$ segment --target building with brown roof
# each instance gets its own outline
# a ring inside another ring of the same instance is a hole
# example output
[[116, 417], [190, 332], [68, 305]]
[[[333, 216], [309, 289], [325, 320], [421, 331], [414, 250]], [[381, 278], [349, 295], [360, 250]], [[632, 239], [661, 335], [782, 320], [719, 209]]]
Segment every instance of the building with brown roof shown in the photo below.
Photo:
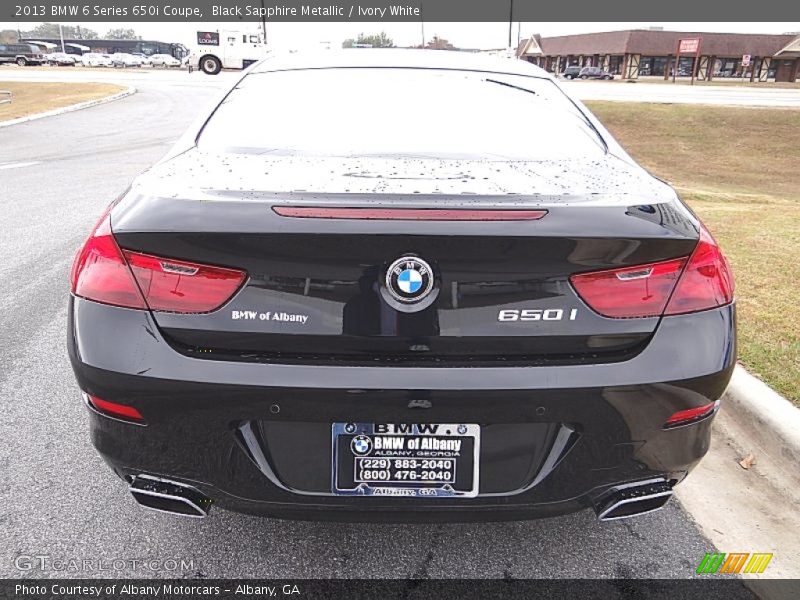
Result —
[[[533, 36], [519, 44], [517, 55], [554, 73], [561, 73], [569, 66], [596, 66], [627, 79], [635, 79], [641, 76], [662, 76], [667, 79], [672, 74], [677, 62], [677, 76], [691, 76], [693, 70], [699, 79], [711, 80], [716, 77], [744, 77], [754, 81], [796, 81], [800, 70], [800, 36], [796, 34], [746, 34], [699, 32], [681, 32], [657, 30], [625, 30], [551, 37]], [[676, 50], [681, 39], [699, 39], [698, 53], [684, 54], [676, 62]]]

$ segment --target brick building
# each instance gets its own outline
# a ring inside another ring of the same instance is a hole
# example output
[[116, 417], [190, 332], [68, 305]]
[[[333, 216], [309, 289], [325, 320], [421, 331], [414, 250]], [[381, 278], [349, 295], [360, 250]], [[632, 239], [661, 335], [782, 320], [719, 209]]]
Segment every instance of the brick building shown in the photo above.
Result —
[[[692, 33], [656, 30], [623, 30], [617, 31], [550, 37], [535, 36], [521, 42], [516, 55], [555, 73], [561, 73], [569, 65], [599, 66], [626, 79], [635, 79], [641, 76], [671, 77], [675, 66], [676, 48], [680, 39], [701, 38], [699, 59], [692, 55], [682, 54], [677, 65], [677, 76], [690, 77], [694, 68], [698, 78], [708, 80], [727, 77], [746, 78], [752, 81], [796, 81], [800, 73], [800, 34], [744, 34], [697, 32]], [[745, 55], [750, 56], [749, 66], [744, 59]]]

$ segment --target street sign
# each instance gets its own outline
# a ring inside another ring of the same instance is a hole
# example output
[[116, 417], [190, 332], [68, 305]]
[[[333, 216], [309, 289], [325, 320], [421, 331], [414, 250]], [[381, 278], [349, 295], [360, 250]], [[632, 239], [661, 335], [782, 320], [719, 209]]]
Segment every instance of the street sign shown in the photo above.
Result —
[[745, 67], [749, 66], [751, 62], [751, 55], [749, 54], [744, 54], [742, 57], [742, 66]]
[[700, 42], [700, 38], [688, 38], [686, 39], [681, 39], [679, 42], [679, 48], [678, 52], [681, 54], [692, 54], [697, 52], [699, 48]]
[[[672, 75], [673, 83], [675, 83], [677, 74], [679, 69], [681, 54], [694, 54], [691, 72], [691, 84], [694, 85], [695, 78], [697, 71], [700, 58], [700, 51], [702, 38], [685, 38], [678, 40], [674, 62], [672, 66]], [[668, 76], [668, 73], [665, 73], [665, 80]]]

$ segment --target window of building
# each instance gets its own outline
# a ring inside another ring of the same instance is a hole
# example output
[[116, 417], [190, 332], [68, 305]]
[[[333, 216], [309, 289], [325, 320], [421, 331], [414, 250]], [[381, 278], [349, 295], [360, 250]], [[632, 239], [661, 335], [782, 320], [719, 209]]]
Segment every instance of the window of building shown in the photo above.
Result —
[[682, 57], [679, 59], [677, 76], [682, 77], [690, 77], [692, 73], [694, 67], [695, 57]]
[[665, 74], [667, 62], [667, 57], [662, 57], [642, 56], [639, 68], [639, 75], [644, 76], [662, 76]]

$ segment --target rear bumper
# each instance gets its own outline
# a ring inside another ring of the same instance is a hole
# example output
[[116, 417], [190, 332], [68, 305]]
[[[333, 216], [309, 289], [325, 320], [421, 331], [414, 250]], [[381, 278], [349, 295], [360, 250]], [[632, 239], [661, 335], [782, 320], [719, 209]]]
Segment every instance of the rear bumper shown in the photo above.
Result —
[[[711, 419], [667, 431], [661, 427], [672, 413], [718, 400], [726, 386], [735, 363], [735, 306], [664, 319], [649, 345], [637, 356], [625, 362], [589, 366], [428, 368], [257, 364], [191, 359], [170, 348], [147, 312], [121, 309], [75, 298], [70, 299], [68, 350], [80, 388], [93, 396], [137, 407], [148, 423], [145, 427], [123, 423], [90, 411], [92, 440], [96, 448], [121, 477], [148, 474], [191, 484], [222, 507], [243, 512], [298, 519], [453, 521], [518, 519], [564, 514], [594, 505], [615, 485], [661, 477], [674, 484], [681, 480], [708, 450]], [[482, 425], [481, 486], [478, 498], [437, 499], [365, 498], [330, 495], [330, 423], [349, 422], [475, 422]]]

